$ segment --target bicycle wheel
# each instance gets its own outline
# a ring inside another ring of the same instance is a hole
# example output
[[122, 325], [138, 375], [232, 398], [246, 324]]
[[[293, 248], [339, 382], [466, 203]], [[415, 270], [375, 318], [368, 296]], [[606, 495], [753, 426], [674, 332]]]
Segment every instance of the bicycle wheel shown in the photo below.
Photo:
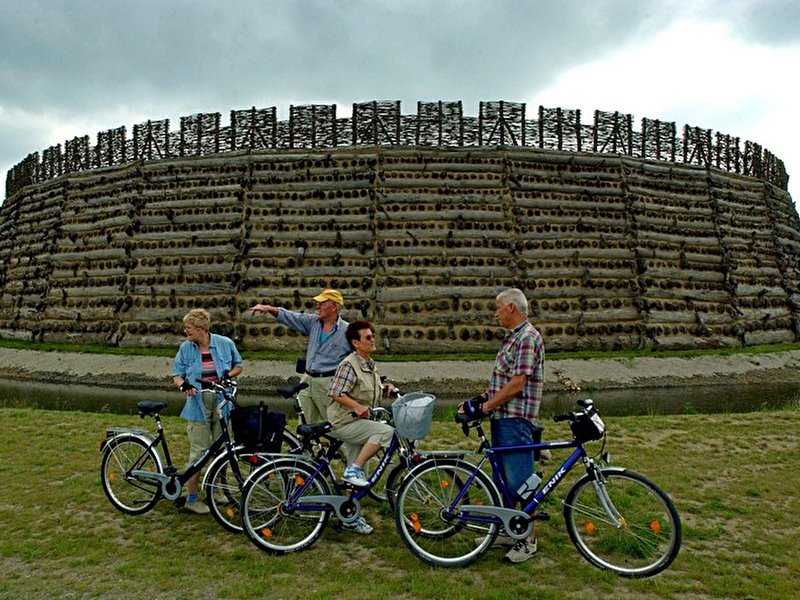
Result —
[[386, 500], [392, 513], [394, 513], [396, 509], [396, 501], [398, 490], [409, 470], [409, 466], [402, 460], [399, 464], [394, 465], [389, 473], [386, 477], [386, 482], [384, 488], [384, 495], [386, 496]]
[[282, 443], [281, 452], [288, 454], [303, 454], [304, 452], [301, 441], [298, 437], [287, 430], [284, 430], [282, 436]]
[[162, 472], [161, 462], [157, 453], [142, 440], [133, 436], [124, 436], [110, 439], [105, 446], [101, 463], [101, 477], [103, 489], [110, 502], [123, 513], [131, 515], [141, 515], [152, 509], [161, 498], [160, 485], [154, 481], [138, 480], [131, 475], [132, 470], [142, 470], [157, 473]]
[[[678, 513], [669, 497], [656, 485], [641, 475], [624, 469], [601, 468], [605, 480], [598, 489], [592, 477], [587, 475], [578, 480], [568, 493], [564, 501], [564, 519], [570, 538], [580, 553], [594, 566], [613, 571], [622, 576], [634, 578], [648, 577], [656, 574], [668, 567], [678, 554], [681, 544], [681, 525]], [[609, 511], [618, 513], [619, 517], [611, 518]], [[610, 509], [603, 508], [607, 499]]]
[[[248, 537], [258, 548], [272, 554], [284, 554], [305, 549], [316, 541], [326, 526], [330, 513], [320, 508], [305, 510], [302, 506], [286, 507], [286, 501], [311, 478], [315, 467], [299, 459], [279, 459], [260, 468], [247, 480], [242, 497], [242, 525]], [[321, 475], [312, 479], [302, 496], [326, 495], [330, 493], [327, 481]]]
[[[369, 497], [381, 503], [387, 501], [386, 486], [388, 480], [386, 475], [399, 464], [399, 452], [396, 451], [384, 471], [380, 479], [376, 481], [375, 485], [369, 488], [368, 493]], [[364, 466], [364, 471], [368, 479], [372, 474], [377, 468], [379, 463], [385, 455], [386, 449], [382, 447], [379, 452], [368, 460]]]
[[[234, 533], [241, 533], [243, 529], [241, 522], [241, 503], [242, 489], [244, 482], [252, 472], [267, 462], [267, 456], [240, 448], [237, 452], [237, 460], [240, 475], [236, 476], [226, 452], [217, 456], [207, 470], [203, 483], [207, 504], [212, 515], [225, 529]], [[281, 451], [290, 454], [302, 454], [304, 450], [299, 439], [288, 431], [284, 431], [282, 435], [282, 442]]]
[[227, 453], [220, 454], [216, 457], [208, 468], [203, 481], [203, 487], [206, 498], [206, 503], [212, 515], [223, 528], [234, 533], [241, 533], [243, 529], [241, 523], [241, 505], [242, 489], [245, 479], [255, 470], [266, 463], [265, 459], [251, 452], [237, 451], [236, 458], [238, 469], [238, 474], [234, 471]]
[[[464, 520], [460, 514], [464, 505], [502, 506], [497, 488], [488, 476], [473, 465], [464, 461], [448, 459], [426, 461], [411, 471], [403, 480], [397, 493], [395, 519], [400, 537], [413, 554], [428, 564], [445, 567], [462, 567], [471, 563], [491, 546], [499, 530], [499, 524]], [[459, 503], [454, 499], [464, 490]], [[476, 545], [476, 536], [483, 539]], [[468, 489], [462, 490], [469, 480]]]

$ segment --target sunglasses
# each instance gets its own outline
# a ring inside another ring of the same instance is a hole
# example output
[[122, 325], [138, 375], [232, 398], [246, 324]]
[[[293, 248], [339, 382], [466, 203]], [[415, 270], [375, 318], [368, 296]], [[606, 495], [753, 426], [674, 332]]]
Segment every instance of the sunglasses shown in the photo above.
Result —
[[369, 334], [365, 336], [359, 341], [370, 341], [375, 340], [375, 338], [374, 334]]

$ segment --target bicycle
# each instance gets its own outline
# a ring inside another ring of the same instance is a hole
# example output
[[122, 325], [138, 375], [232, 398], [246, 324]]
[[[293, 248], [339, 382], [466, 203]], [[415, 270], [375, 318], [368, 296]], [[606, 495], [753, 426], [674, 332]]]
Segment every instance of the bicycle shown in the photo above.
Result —
[[[244, 483], [246, 472], [268, 460], [265, 453], [255, 452], [235, 443], [229, 433], [224, 407], [228, 402], [236, 406], [237, 381], [225, 380], [201, 390], [201, 393], [219, 394], [223, 400], [216, 405], [220, 415], [221, 433], [202, 454], [182, 472], [173, 463], [160, 414], [168, 405], [162, 401], [141, 401], [137, 405], [140, 418], [152, 417], [156, 424], [156, 434], [144, 429], [134, 428], [109, 428], [99, 448], [103, 454], [100, 469], [103, 490], [112, 505], [126, 515], [139, 515], [147, 513], [163, 498], [173, 502], [179, 509], [186, 501], [180, 494], [186, 482], [216, 457], [214, 464], [217, 472], [232, 477], [237, 482], [236, 486], [223, 485], [207, 472], [204, 486], [211, 515], [227, 529], [236, 530], [237, 524], [220, 507], [237, 502], [240, 485]], [[294, 436], [284, 430], [281, 434], [282, 443], [292, 443]], [[224, 464], [229, 470], [221, 470], [220, 464]]]
[[[308, 548], [320, 537], [332, 513], [344, 524], [355, 523], [361, 516], [361, 501], [380, 480], [382, 475], [397, 454], [401, 461], [392, 470], [392, 481], [402, 480], [402, 472], [413, 465], [430, 458], [433, 454], [416, 452], [413, 440], [404, 438], [395, 431], [389, 446], [368, 478], [368, 486], [356, 487], [338, 480], [332, 469], [331, 463], [343, 442], [329, 435], [332, 427], [328, 422], [314, 424], [300, 424], [297, 431], [306, 448], [323, 448], [323, 441], [328, 447], [317, 452], [313, 459], [302, 456], [278, 459], [254, 471], [245, 483], [242, 495], [242, 522], [249, 539], [260, 549], [271, 554], [286, 554]], [[376, 407], [371, 410], [371, 417], [392, 422], [392, 412], [382, 407]], [[466, 452], [436, 452], [439, 457], [463, 458]], [[432, 404], [434, 397], [427, 395]]]
[[[205, 493], [211, 514], [225, 529], [233, 533], [241, 533], [243, 530], [240, 517], [241, 491], [244, 481], [250, 473], [265, 462], [281, 454], [257, 452], [249, 452], [247, 447], [237, 444], [235, 450], [239, 465], [239, 474], [233, 472], [232, 464], [228, 455], [224, 452], [217, 455], [208, 466], [201, 485]], [[286, 399], [295, 397], [294, 409], [303, 423], [305, 417], [297, 396], [298, 392], [308, 386], [304, 383], [277, 387], [277, 392]], [[285, 428], [282, 432], [281, 453], [290, 455], [304, 452], [301, 441]]]
[[[644, 476], [624, 468], [608, 466], [608, 455], [604, 452], [606, 437], [605, 426], [591, 399], [577, 401], [581, 410], [554, 417], [555, 422], [568, 421], [573, 434], [573, 440], [534, 443], [514, 446], [490, 447], [481, 423], [486, 416], [479, 410], [474, 414], [457, 413], [456, 418], [467, 436], [471, 428], [476, 429], [483, 455], [475, 464], [463, 460], [435, 459], [422, 463], [407, 474], [397, 491], [395, 521], [400, 537], [413, 554], [428, 564], [444, 567], [465, 567], [489, 550], [502, 528], [513, 540], [525, 540], [532, 533], [534, 521], [550, 518], [537, 510], [572, 468], [582, 462], [586, 472], [568, 491], [563, 501], [563, 514], [568, 534], [581, 555], [592, 565], [631, 578], [650, 577], [666, 569], [678, 555], [682, 537], [680, 517], [668, 495]], [[524, 501], [522, 511], [512, 508], [512, 493], [507, 487], [498, 464], [498, 455], [505, 452], [538, 449], [573, 449], [568, 458]], [[585, 442], [603, 439], [598, 463], [586, 452]], [[493, 478], [482, 469], [488, 462]]]

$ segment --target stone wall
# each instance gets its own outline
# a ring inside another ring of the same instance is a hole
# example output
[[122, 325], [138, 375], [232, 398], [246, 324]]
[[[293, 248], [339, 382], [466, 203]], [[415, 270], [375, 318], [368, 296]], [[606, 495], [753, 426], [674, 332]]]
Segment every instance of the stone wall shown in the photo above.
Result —
[[[214, 155], [215, 139], [197, 135], [191, 143], [206, 150], [191, 155], [142, 158], [116, 164], [114, 147], [107, 148], [107, 165], [52, 176], [17, 188], [0, 208], [0, 337], [137, 345], [174, 345], [179, 338], [181, 316], [195, 305], [211, 310], [216, 331], [233, 336], [243, 348], [303, 348], [304, 341], [269, 318], [251, 319], [246, 309], [258, 300], [313, 311], [312, 296], [324, 287], [340, 288], [347, 300], [346, 318], [367, 317], [376, 323], [382, 347], [393, 352], [495, 350], [499, 331], [493, 320], [494, 295], [504, 286], [520, 286], [531, 300], [531, 317], [545, 336], [548, 350], [644, 347], [683, 348], [781, 342], [797, 339], [800, 223], [790, 196], [781, 186], [714, 166], [630, 155], [621, 148], [575, 148], [578, 137], [561, 135], [564, 150], [508, 145], [531, 128], [507, 129], [504, 145], [431, 147], [397, 144], [315, 148], [229, 149]], [[305, 133], [331, 140], [333, 129]]]

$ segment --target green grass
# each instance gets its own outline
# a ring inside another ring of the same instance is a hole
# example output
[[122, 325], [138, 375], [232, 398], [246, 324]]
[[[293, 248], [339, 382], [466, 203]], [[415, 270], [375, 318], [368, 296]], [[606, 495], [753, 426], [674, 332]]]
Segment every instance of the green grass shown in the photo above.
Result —
[[[690, 358], [700, 356], [726, 356], [738, 354], [752, 355], [800, 350], [800, 342], [742, 347], [733, 347], [709, 349], [663, 350], [656, 351], [652, 349], [608, 351], [592, 350], [569, 352], [553, 352], [547, 354], [548, 360], [575, 359], [656, 357], [673, 357]], [[5, 348], [34, 350], [48, 352], [71, 352], [125, 355], [141, 355], [173, 357], [177, 347], [120, 347], [97, 344], [78, 344], [63, 342], [38, 342], [5, 338], [0, 338], [0, 347]], [[495, 352], [431, 353], [416, 353], [396, 354], [380, 352], [380, 361], [451, 361], [455, 360], [478, 361], [494, 360]], [[272, 360], [294, 362], [298, 355], [298, 351], [284, 350], [255, 350], [242, 348], [242, 353], [245, 358], [253, 360]]]
[[[551, 520], [538, 526], [539, 554], [522, 565], [505, 564], [499, 550], [491, 550], [467, 569], [444, 570], [427, 567], [410, 554], [398, 538], [389, 510], [367, 499], [361, 508], [376, 531], [367, 537], [327, 529], [311, 550], [279, 558], [259, 552], [246, 538], [225, 532], [211, 517], [183, 514], [164, 500], [146, 516], [128, 517], [116, 511], [105, 498], [100, 484], [98, 444], [107, 426], [144, 425], [137, 417], [97, 413], [62, 412], [12, 408], [0, 410], [0, 479], [4, 488], [0, 508], [0, 598], [351, 598], [624, 598], [796, 598], [800, 549], [795, 519], [800, 513], [798, 457], [800, 450], [800, 411], [755, 412], [746, 414], [654, 416], [607, 418], [612, 463], [632, 468], [651, 478], [670, 494], [682, 516], [685, 534], [681, 553], [669, 570], [649, 580], [629, 581], [589, 566], [569, 543], [557, 499], [548, 504]], [[475, 448], [475, 437], [465, 438], [453, 423], [436, 421], [424, 447]], [[164, 418], [174, 455], [182, 461], [186, 450], [184, 422], [174, 416]], [[567, 431], [561, 425], [549, 424], [548, 437]], [[571, 474], [555, 493], [563, 495], [574, 478]]]

